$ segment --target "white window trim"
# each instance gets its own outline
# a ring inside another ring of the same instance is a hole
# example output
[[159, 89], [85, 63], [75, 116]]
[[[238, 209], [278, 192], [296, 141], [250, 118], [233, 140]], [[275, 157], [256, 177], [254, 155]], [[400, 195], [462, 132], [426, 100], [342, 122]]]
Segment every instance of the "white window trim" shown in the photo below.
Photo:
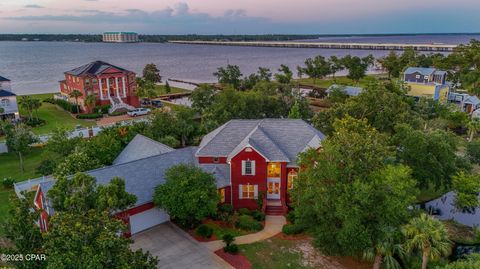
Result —
[[[251, 176], [255, 176], [256, 172], [256, 167], [255, 162], [256, 161], [247, 159], [248, 160], [242, 160], [242, 176], [246, 176], [244, 175]], [[249, 162], [250, 162], [251, 166], [251, 173], [247, 173], [246, 170], [246, 163]]]
[[[239, 199], [249, 199], [249, 200], [253, 199], [257, 199], [258, 197], [258, 185], [250, 184], [239, 184]], [[243, 186], [247, 186], [247, 188], [251, 188], [249, 187], [252, 186], [254, 187], [254, 196], [252, 197], [243, 197]]]

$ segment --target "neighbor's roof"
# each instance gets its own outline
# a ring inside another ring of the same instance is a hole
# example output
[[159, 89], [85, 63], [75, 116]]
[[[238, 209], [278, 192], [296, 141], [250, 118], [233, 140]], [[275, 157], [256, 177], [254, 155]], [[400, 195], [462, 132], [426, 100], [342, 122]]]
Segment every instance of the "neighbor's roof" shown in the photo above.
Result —
[[363, 90], [363, 88], [350, 86], [340, 85], [334, 84], [330, 86], [326, 91], [328, 93], [334, 89], [340, 89], [344, 91], [348, 96], [358, 96]]
[[423, 75], [432, 75], [436, 70], [435, 68], [431, 68], [415, 67], [410, 67], [406, 69], [404, 73], [407, 74], [419, 73]]
[[100, 74], [109, 68], [114, 68], [119, 70], [123, 72], [131, 72], [127, 70], [113, 65], [102, 61], [95, 61], [66, 72], [65, 73], [76, 76], [85, 75], [96, 75]]
[[16, 96], [15, 94], [11, 92], [6, 90], [0, 89], [0, 97], [5, 97]]
[[464, 101], [464, 103], [473, 104], [471, 105], [476, 105], [480, 104], [480, 99], [476, 96], [469, 95]]
[[162, 154], [168, 152], [175, 150], [168, 146], [144, 136], [138, 133], [133, 139], [123, 150], [117, 157], [113, 162], [113, 165], [125, 163], [145, 158]]
[[10, 81], [10, 80], [4, 77], [0, 76], [0, 81], [4, 82], [9, 81]]
[[318, 148], [321, 142], [326, 136], [301, 119], [264, 119], [262, 120], [232, 120], [223, 125], [212, 132], [203, 139], [195, 156], [227, 157], [231, 158], [240, 150], [247, 146], [251, 146], [270, 161], [281, 161], [295, 163], [298, 154], [309, 148]]

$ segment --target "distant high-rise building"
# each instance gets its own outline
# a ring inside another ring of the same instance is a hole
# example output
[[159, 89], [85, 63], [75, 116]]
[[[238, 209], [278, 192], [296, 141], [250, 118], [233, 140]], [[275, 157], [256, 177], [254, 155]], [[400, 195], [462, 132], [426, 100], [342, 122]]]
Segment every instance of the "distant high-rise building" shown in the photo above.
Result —
[[124, 43], [139, 42], [138, 34], [133, 32], [107, 32], [103, 33], [103, 42], [107, 42]]

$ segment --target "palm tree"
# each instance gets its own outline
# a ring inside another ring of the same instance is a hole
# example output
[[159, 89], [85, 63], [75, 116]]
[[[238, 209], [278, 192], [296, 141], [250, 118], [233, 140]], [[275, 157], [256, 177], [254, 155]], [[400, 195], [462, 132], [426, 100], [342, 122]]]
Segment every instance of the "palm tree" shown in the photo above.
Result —
[[76, 105], [77, 111], [77, 115], [79, 112], [78, 98], [82, 96], [82, 93], [78, 90], [73, 90], [70, 94], [69, 96], [72, 98], [75, 98]]
[[404, 252], [402, 245], [399, 243], [401, 238], [401, 232], [396, 228], [388, 226], [380, 228], [382, 235], [376, 245], [364, 251], [363, 256], [366, 260], [374, 261], [373, 269], [380, 269], [384, 263], [383, 268], [390, 269], [397, 269], [401, 268], [400, 264], [395, 257], [398, 256], [403, 256]]
[[88, 108], [90, 110], [94, 109], [96, 104], [96, 96], [94, 94], [90, 94], [85, 98], [84, 103]]
[[21, 96], [19, 101], [18, 103], [20, 106], [21, 107], [27, 111], [29, 116], [29, 121], [31, 121], [33, 117], [32, 112], [32, 100], [30, 96]]
[[476, 119], [472, 118], [467, 124], [467, 126], [469, 133], [469, 139], [467, 139], [471, 142], [476, 134], [480, 129], [480, 121]]
[[41, 106], [42, 105], [40, 100], [38, 99], [31, 99], [31, 107], [32, 111], [35, 110], [35, 113], [37, 121], [39, 120], [38, 114], [38, 110]]
[[409, 223], [404, 226], [402, 230], [406, 238], [405, 247], [408, 252], [411, 252], [418, 249], [422, 254], [422, 269], [426, 269], [429, 259], [435, 260], [449, 253], [451, 248], [451, 242], [449, 239], [448, 230], [442, 222], [424, 213], [423, 213], [418, 217], [411, 219]]

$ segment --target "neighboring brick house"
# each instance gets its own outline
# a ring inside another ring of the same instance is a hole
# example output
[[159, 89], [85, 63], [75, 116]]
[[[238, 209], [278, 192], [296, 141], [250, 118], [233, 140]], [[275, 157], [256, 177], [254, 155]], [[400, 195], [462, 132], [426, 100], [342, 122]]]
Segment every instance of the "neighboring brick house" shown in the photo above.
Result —
[[102, 105], [111, 104], [112, 108], [110, 112], [123, 108], [128, 109], [132, 109], [140, 105], [139, 99], [136, 93], [136, 74], [133, 72], [102, 61], [95, 61], [69, 71], [65, 72], [65, 80], [60, 81], [60, 93], [66, 100], [75, 101], [70, 95], [74, 90], [78, 90], [83, 95], [77, 99], [83, 111], [90, 112], [88, 107], [85, 104], [85, 100], [88, 95], [94, 95], [96, 99], [96, 105]]
[[450, 90], [450, 86], [446, 83], [447, 72], [433, 68], [410, 67], [405, 70], [403, 79], [405, 83], [409, 86], [408, 95], [418, 98], [423, 97], [431, 98], [438, 101], [443, 102], [447, 102], [448, 96]]
[[0, 121], [5, 119], [12, 120], [18, 120], [20, 117], [16, 98], [16, 94], [13, 93], [11, 87], [11, 81], [4, 77], [0, 76]]
[[[222, 203], [232, 204], [234, 208], [257, 208], [257, 199], [263, 192], [267, 214], [286, 214], [289, 197], [288, 191], [294, 186], [298, 171], [297, 155], [311, 148], [319, 149], [325, 136], [303, 120], [285, 119], [265, 119], [261, 120], [231, 120], [205, 136], [199, 147], [189, 147], [176, 150], [138, 134], [115, 160], [114, 165], [85, 172], [97, 179], [97, 184], [107, 184], [114, 176], [125, 179], [126, 191], [137, 196], [137, 203], [131, 208], [116, 215], [128, 224], [131, 235], [169, 220], [168, 215], [162, 210], [153, 206], [154, 188], [165, 182], [165, 171], [174, 165], [183, 164], [194, 165], [215, 176]], [[41, 216], [40, 225], [42, 230], [48, 230], [48, 216], [54, 213], [48, 202], [48, 190], [55, 184], [54, 179], [40, 184], [35, 197], [35, 206], [44, 210]]]

